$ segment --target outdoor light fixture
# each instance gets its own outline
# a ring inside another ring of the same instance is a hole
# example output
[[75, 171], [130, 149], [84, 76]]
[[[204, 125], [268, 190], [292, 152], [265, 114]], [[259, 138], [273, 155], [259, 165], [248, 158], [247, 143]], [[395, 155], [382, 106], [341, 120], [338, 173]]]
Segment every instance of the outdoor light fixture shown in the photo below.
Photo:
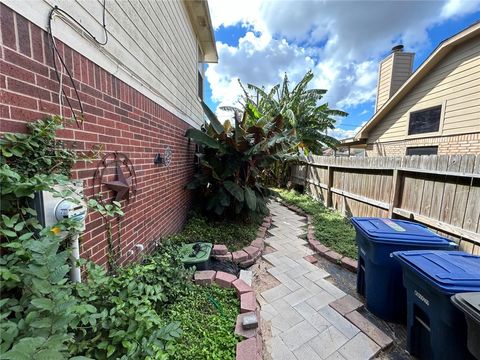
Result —
[[163, 156], [159, 153], [156, 153], [154, 159], [154, 164], [159, 166], [162, 165], [167, 166], [167, 168], [170, 164], [172, 159], [172, 151], [170, 147], [168, 146], [165, 151], [164, 155]]

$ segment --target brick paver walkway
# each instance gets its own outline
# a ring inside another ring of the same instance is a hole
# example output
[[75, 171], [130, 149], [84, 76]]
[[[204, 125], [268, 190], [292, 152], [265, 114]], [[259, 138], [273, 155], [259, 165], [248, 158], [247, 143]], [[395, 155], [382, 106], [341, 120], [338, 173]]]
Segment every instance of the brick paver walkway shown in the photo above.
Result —
[[262, 256], [274, 266], [267, 271], [282, 284], [261, 293], [259, 299], [261, 307], [261, 314], [264, 319], [271, 322], [272, 338], [267, 341], [266, 346], [273, 360], [305, 360], [322, 359], [359, 360], [372, 358], [379, 350], [379, 346], [339, 313], [330, 307], [329, 303], [347, 295], [326, 279], [330, 276], [326, 271], [306, 261], [303, 257], [312, 253], [305, 240], [298, 237], [306, 232], [304, 218], [275, 202], [270, 207], [272, 214], [274, 227], [268, 231], [274, 236], [267, 238], [267, 244], [278, 251]]

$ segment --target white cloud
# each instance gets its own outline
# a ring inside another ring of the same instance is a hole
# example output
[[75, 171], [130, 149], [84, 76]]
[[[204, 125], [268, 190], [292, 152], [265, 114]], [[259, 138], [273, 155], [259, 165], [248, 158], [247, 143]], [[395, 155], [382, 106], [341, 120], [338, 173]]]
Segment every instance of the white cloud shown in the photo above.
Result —
[[340, 128], [336, 128], [329, 132], [328, 135], [340, 140], [341, 139], [351, 138], [355, 136], [361, 128], [363, 124], [354, 129], [348, 130], [347, 130]]
[[[407, 51], [423, 51], [428, 43], [428, 28], [454, 17], [480, 10], [480, 0], [416, 1], [371, 1], [279, 0], [275, 1], [241, 0], [209, 0], [214, 27], [241, 24], [250, 30], [240, 39], [237, 48], [217, 42], [220, 63], [208, 66], [206, 75], [211, 85], [213, 100], [223, 105], [232, 105], [241, 93], [237, 79], [268, 87], [280, 82], [285, 71], [293, 81], [297, 80], [309, 69], [313, 69], [315, 76], [312, 86], [328, 89], [325, 99], [332, 107], [347, 109], [375, 100], [378, 61], [388, 54], [390, 48], [395, 44], [404, 43]], [[344, 135], [351, 135], [356, 130], [342, 130]]]
[[[239, 40], [238, 48], [217, 42], [217, 48], [220, 60], [218, 64], [209, 65], [206, 74], [212, 90], [212, 100], [218, 102], [220, 106], [236, 104], [242, 91], [238, 83], [239, 77], [243, 84], [252, 83], [262, 85], [268, 88], [280, 82], [286, 72], [293, 81], [298, 81], [306, 71], [315, 65], [307, 49], [289, 43], [283, 39], [279, 40], [273, 39], [268, 35], [257, 35], [248, 31], [245, 36]], [[220, 117], [224, 117], [224, 113], [219, 113]]]
[[480, 10], [480, 0], [450, 0], [443, 6], [441, 14], [443, 18], [448, 18], [452, 17], [459, 16], [470, 13]]

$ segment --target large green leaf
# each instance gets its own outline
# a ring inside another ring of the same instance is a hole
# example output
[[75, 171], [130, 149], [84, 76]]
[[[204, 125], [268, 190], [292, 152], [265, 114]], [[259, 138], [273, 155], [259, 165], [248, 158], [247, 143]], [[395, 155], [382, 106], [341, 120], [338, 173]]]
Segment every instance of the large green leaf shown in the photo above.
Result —
[[244, 192], [244, 196], [247, 206], [250, 210], [255, 211], [257, 206], [257, 199], [254, 189], [253, 191], [250, 187], [246, 186]]
[[246, 110], [247, 112], [253, 119], [258, 120], [261, 116], [260, 112], [254, 104], [250, 102], [249, 101], [246, 105]]
[[189, 138], [196, 143], [213, 149], [220, 149], [221, 145], [218, 141], [210, 137], [206, 134], [200, 130], [193, 128], [189, 128], [186, 132], [185, 136]]
[[224, 207], [228, 207], [230, 204], [230, 198], [223, 188], [220, 188], [218, 192], [218, 196], [220, 204], [220, 205]]
[[244, 200], [244, 192], [242, 188], [237, 184], [234, 182], [229, 180], [224, 182], [224, 186], [226, 190], [240, 202], [243, 202]]
[[223, 126], [216, 116], [206, 104], [202, 101], [201, 105], [206, 115], [210, 122], [210, 124], [217, 134], [220, 134], [224, 132], [224, 128]]

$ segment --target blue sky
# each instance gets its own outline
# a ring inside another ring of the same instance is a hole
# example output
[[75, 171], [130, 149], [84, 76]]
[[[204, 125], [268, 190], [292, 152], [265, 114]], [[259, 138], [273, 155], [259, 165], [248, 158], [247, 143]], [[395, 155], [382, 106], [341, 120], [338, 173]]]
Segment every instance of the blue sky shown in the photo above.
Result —
[[[309, 68], [315, 73], [312, 86], [329, 90], [324, 99], [331, 106], [348, 112], [349, 116], [339, 120], [334, 136], [340, 138], [353, 136], [361, 125], [371, 117], [375, 101], [378, 62], [388, 54], [392, 46], [400, 43], [405, 46], [405, 50], [415, 52], [414, 70], [420, 65], [440, 42], [480, 19], [480, 0], [412, 1], [369, 1], [237, 0], [209, 0], [219, 56], [219, 63], [207, 66], [205, 97], [211, 108], [216, 110], [220, 105], [234, 105], [241, 93], [238, 84], [238, 77], [243, 82], [270, 87], [280, 82], [284, 72], [288, 73], [293, 82], [298, 81]], [[229, 117], [224, 112], [216, 111], [220, 117]]]

